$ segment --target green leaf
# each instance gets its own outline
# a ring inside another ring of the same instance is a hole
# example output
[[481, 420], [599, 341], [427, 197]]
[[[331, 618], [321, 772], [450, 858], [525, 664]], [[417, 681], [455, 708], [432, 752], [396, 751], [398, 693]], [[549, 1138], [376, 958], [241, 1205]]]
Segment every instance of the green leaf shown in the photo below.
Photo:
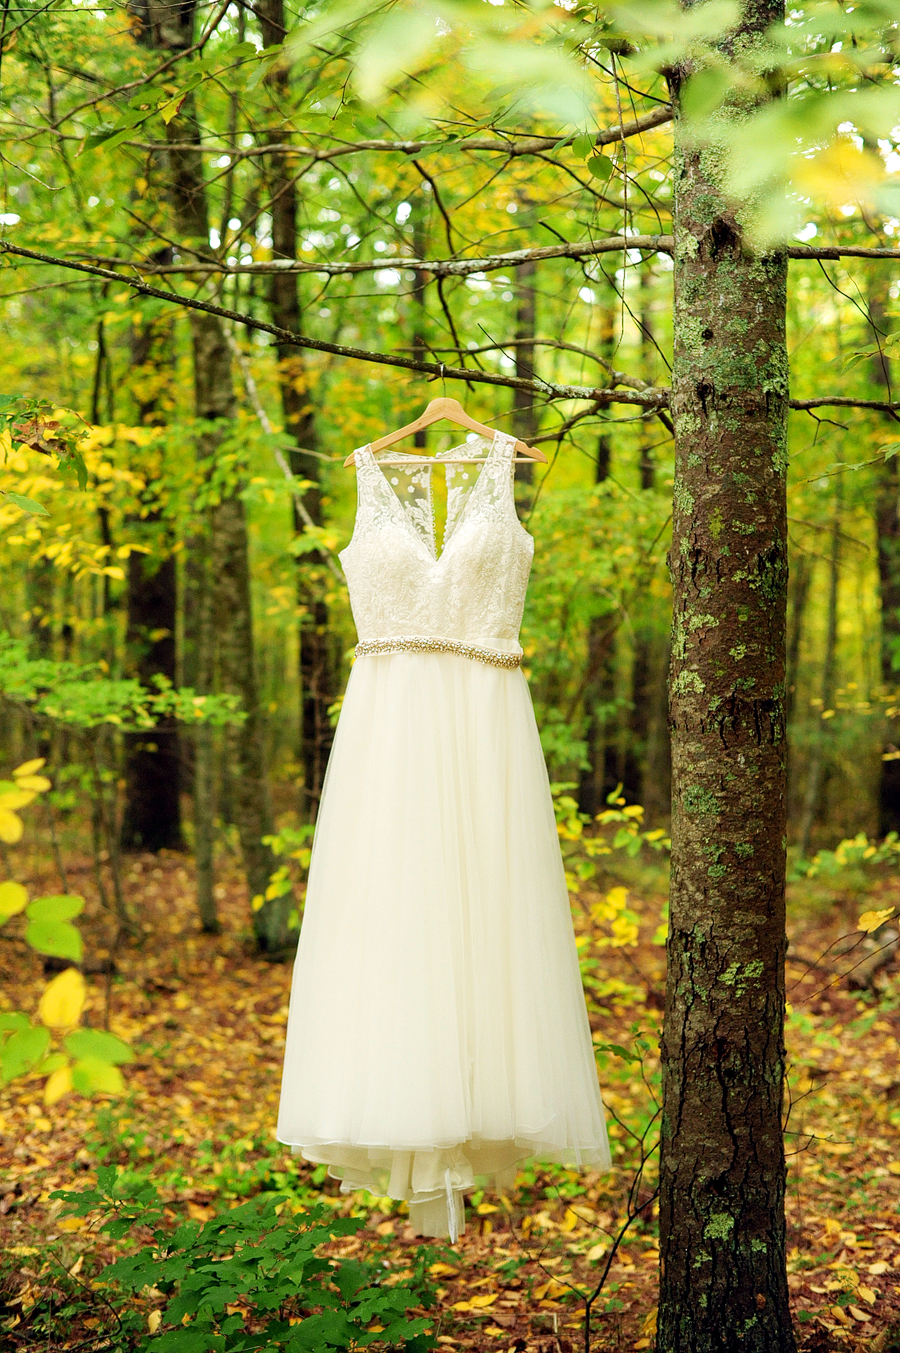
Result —
[[65, 1048], [77, 1059], [94, 1059], [113, 1064], [120, 1064], [134, 1061], [134, 1053], [127, 1044], [109, 1032], [86, 1028], [79, 1028], [70, 1033], [64, 1040]]
[[66, 921], [79, 914], [84, 908], [84, 899], [78, 896], [60, 895], [49, 895], [33, 899], [27, 908], [26, 913], [30, 921]]
[[602, 180], [608, 180], [612, 175], [614, 166], [610, 159], [602, 155], [593, 155], [587, 161], [587, 167], [591, 174], [595, 177]]
[[34, 515], [40, 515], [49, 516], [49, 511], [39, 503], [23, 495], [11, 491], [5, 490], [3, 495], [16, 506], [28, 513]]
[[682, 95], [682, 110], [689, 119], [699, 119], [707, 117], [721, 107], [732, 84], [732, 78], [723, 67], [717, 66], [701, 70], [689, 79]]
[[14, 1032], [21, 1029], [30, 1027], [30, 1022], [27, 1016], [21, 1012], [4, 1012], [0, 1014], [0, 1034]]
[[58, 922], [41, 920], [32, 922], [26, 929], [26, 942], [37, 951], [50, 956], [70, 959], [74, 962], [80, 962], [83, 954], [83, 946], [81, 936], [77, 928], [65, 921]]
[[124, 1089], [124, 1081], [118, 1067], [104, 1060], [94, 1057], [87, 1057], [76, 1062], [72, 1069], [72, 1081], [74, 1088], [84, 1095], [90, 1095], [96, 1092], [119, 1093]]
[[576, 136], [572, 142], [572, 151], [576, 158], [584, 160], [590, 155], [594, 145], [594, 138], [587, 133], [583, 133]]
[[43, 1057], [50, 1040], [50, 1033], [45, 1027], [30, 1026], [17, 1030], [6, 1042], [0, 1054], [0, 1081], [5, 1084], [33, 1069]]

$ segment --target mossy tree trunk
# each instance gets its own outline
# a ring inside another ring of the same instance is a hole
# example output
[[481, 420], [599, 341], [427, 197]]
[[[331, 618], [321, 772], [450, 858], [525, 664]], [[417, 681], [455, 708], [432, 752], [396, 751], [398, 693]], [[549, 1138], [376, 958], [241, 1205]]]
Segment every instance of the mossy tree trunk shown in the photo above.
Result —
[[[675, 341], [673, 383], [676, 461], [671, 568], [674, 610], [670, 692], [673, 785], [671, 901], [663, 1059], [663, 1112], [660, 1190], [661, 1274], [657, 1353], [793, 1352], [785, 1258], [785, 1162], [782, 1136], [785, 921], [784, 912], [786, 761], [784, 709], [786, 584], [786, 256], [756, 251], [716, 179], [718, 156], [692, 146], [677, 115], [675, 182]], [[735, 41], [745, 50], [782, 11], [772, 0], [747, 7]], [[672, 80], [676, 108], [683, 71]]]

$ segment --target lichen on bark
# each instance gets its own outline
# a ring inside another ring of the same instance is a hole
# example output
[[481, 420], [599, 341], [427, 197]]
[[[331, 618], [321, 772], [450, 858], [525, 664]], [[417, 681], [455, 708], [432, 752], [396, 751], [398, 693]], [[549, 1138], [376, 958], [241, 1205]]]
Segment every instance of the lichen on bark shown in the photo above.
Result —
[[[784, 1067], [785, 614], [787, 577], [785, 471], [787, 360], [785, 342], [786, 254], [758, 250], [725, 192], [721, 154], [689, 143], [680, 115], [676, 118], [675, 339], [672, 404], [676, 433], [676, 474], [671, 557], [674, 613], [670, 698], [673, 766], [673, 840], [667, 997], [663, 1045], [664, 1102], [660, 1194], [662, 1272], [656, 1353], [710, 1353], [734, 1349], [794, 1353], [785, 1265], [784, 1191], [785, 1165], [781, 1122]], [[782, 13], [775, 3], [747, 7], [736, 41], [750, 42]], [[681, 71], [671, 82], [677, 108]]]

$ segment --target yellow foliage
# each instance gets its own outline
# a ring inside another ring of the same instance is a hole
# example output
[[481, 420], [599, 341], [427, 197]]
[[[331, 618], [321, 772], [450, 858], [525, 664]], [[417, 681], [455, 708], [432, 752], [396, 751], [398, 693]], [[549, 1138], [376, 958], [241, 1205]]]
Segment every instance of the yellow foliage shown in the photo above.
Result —
[[24, 910], [28, 899], [27, 890], [20, 884], [11, 880], [0, 884], [0, 923]]
[[868, 934], [876, 930], [895, 914], [895, 908], [891, 907], [883, 910], [875, 910], [866, 912], [859, 917], [857, 924], [858, 929]]
[[42, 1023], [51, 1028], [70, 1028], [77, 1025], [86, 1001], [87, 993], [85, 979], [78, 969], [70, 967], [53, 979], [46, 988], [40, 1000], [38, 1013]]
[[45, 758], [35, 758], [19, 766], [12, 772], [14, 779], [19, 780], [20, 777], [26, 776], [34, 776], [45, 764]]
[[6, 808], [0, 799], [0, 841], [9, 844], [14, 844], [21, 839], [23, 832], [23, 824], [21, 818], [15, 813]]
[[72, 1081], [71, 1066], [67, 1065], [60, 1067], [49, 1076], [44, 1087], [44, 1102], [49, 1106], [55, 1104], [72, 1089]]

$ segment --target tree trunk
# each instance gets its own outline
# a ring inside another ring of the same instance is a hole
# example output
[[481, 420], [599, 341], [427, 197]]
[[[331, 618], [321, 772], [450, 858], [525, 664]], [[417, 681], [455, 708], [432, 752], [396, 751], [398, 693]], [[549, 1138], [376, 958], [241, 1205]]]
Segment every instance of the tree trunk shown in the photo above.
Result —
[[[144, 523], [154, 531], [157, 556], [132, 553], [128, 562], [126, 646], [134, 673], [145, 687], [153, 689], [153, 679], [159, 675], [176, 684], [177, 572], [169, 532], [157, 505], [151, 479], [146, 491], [149, 510]], [[121, 833], [122, 849], [154, 851], [185, 848], [181, 817], [181, 769], [179, 733], [174, 726], [158, 725], [155, 730], [124, 734], [125, 794]], [[132, 331], [130, 385], [141, 425], [156, 426], [165, 424], [173, 377], [174, 324], [169, 314], [141, 318]]]
[[796, 702], [800, 655], [804, 621], [812, 576], [812, 560], [807, 552], [800, 554], [791, 568], [790, 608], [788, 629], [786, 670], [787, 674], [786, 718], [792, 720]]
[[[603, 810], [607, 796], [617, 785], [613, 748], [609, 744], [608, 729], [610, 722], [609, 712], [615, 699], [615, 673], [613, 660], [618, 618], [614, 611], [590, 618], [588, 631], [586, 660], [587, 670], [583, 701], [585, 717], [586, 758], [589, 764], [579, 777], [578, 810], [594, 816]], [[611, 449], [609, 438], [602, 433], [598, 440], [595, 468], [595, 481], [600, 484], [609, 476]]]
[[[842, 476], [835, 479], [829, 566], [829, 585], [825, 644], [820, 692], [821, 704], [820, 715], [832, 709], [835, 695], [838, 598], [840, 575], [840, 555], [842, 516]], [[827, 743], [829, 738], [830, 722], [819, 717], [815, 733], [811, 743], [806, 787], [798, 839], [798, 852], [803, 859], [808, 856], [810, 841], [820, 807], [827, 771]]]
[[[315, 821], [334, 734], [328, 712], [337, 695], [337, 665], [330, 633], [326, 594], [328, 571], [324, 558], [317, 550], [298, 556], [297, 584], [300, 619], [301, 742], [306, 816]], [[285, 429], [297, 444], [290, 454], [290, 468], [296, 477], [309, 483], [303, 501], [315, 526], [322, 526], [321, 461], [307, 452], [316, 450], [316, 429], [303, 350], [279, 343], [277, 349], [281, 403]], [[267, 156], [267, 178], [272, 224], [274, 258], [297, 258], [297, 222], [296, 157], [289, 154]], [[275, 274], [271, 280], [270, 304], [272, 323], [294, 332], [302, 332], [302, 318], [296, 274]], [[285, 144], [291, 140], [289, 66], [277, 62], [266, 76], [266, 85], [278, 116], [278, 124], [267, 136], [272, 143]], [[281, 43], [287, 33], [283, 0], [261, 0], [258, 9], [264, 48]], [[301, 535], [307, 528], [294, 502], [294, 529]]]
[[[281, 954], [287, 942], [287, 899], [265, 900], [272, 858], [261, 838], [272, 831], [263, 720], [259, 702], [251, 606], [248, 539], [242, 491], [244, 486], [240, 474], [237, 481], [223, 486], [219, 500], [208, 511], [210, 566], [201, 576], [212, 590], [212, 610], [220, 682], [225, 691], [237, 696], [246, 719], [225, 732], [233, 808], [253, 909], [254, 932], [261, 951]], [[202, 426], [197, 445], [198, 456], [212, 464], [236, 411], [230, 345], [220, 317], [191, 311], [195, 414]], [[169, 192], [180, 241], [206, 253], [209, 249], [209, 212], [198, 118], [193, 94], [188, 93], [166, 128], [169, 164]], [[174, 9], [139, 1], [134, 10], [141, 22], [141, 39], [158, 49], [181, 50], [190, 45], [194, 31], [195, 0]], [[194, 799], [198, 817], [209, 808], [208, 781], [213, 769], [207, 765], [194, 768], [203, 795]], [[214, 918], [211, 895], [200, 900], [204, 926]], [[198, 759], [211, 754], [211, 738], [200, 738], [195, 751]], [[197, 667], [200, 675], [210, 665], [201, 657]], [[197, 609], [209, 603], [201, 598]], [[206, 822], [200, 830], [212, 830]]]
[[[669, 642], [658, 623], [656, 602], [648, 588], [638, 602], [644, 612], [635, 627], [629, 736], [623, 783], [625, 795], [645, 807], [645, 821], [655, 823], [668, 814], [671, 795], [671, 776], [667, 714], [666, 678], [669, 659]], [[639, 317], [641, 360], [640, 376], [652, 385], [656, 379], [656, 361], [650, 293], [652, 271], [649, 260], [639, 273], [640, 308]], [[659, 425], [655, 420], [642, 425], [638, 467], [640, 487], [643, 492], [655, 491], [656, 469], [652, 441]]]
[[[880, 460], [875, 469], [875, 517], [881, 622], [881, 640], [880, 657], [881, 679], [886, 695], [896, 691], [900, 672], [900, 469], [897, 457]], [[871, 377], [883, 396], [891, 397], [891, 374], [889, 360], [882, 350], [890, 329], [887, 313], [887, 276], [872, 269], [869, 286], [869, 320], [877, 353], [872, 362]], [[900, 759], [882, 760], [879, 788], [879, 832], [884, 835], [891, 831], [900, 832]], [[890, 754], [897, 749], [890, 745], [886, 750]]]
[[[516, 267], [516, 302], [514, 360], [516, 378], [532, 379], [535, 373], [536, 301], [536, 285], [537, 265], [533, 258]], [[516, 437], [531, 445], [538, 434], [539, 421], [535, 394], [530, 390], [514, 389], [512, 429]], [[522, 487], [519, 495], [521, 510], [528, 512], [532, 504], [533, 462], [523, 462], [515, 466], [515, 479]]]
[[[125, 735], [125, 799], [121, 832], [122, 848], [155, 852], [163, 849], [182, 850], [184, 846], [181, 823], [179, 737], [174, 725], [158, 724], [154, 729]], [[153, 678], [160, 675], [175, 683], [176, 573], [174, 557], [170, 554], [158, 561], [140, 553], [131, 553], [128, 563], [128, 617], [126, 643], [135, 664], [135, 673], [143, 685], [153, 690]]]
[[[676, 111], [675, 282], [673, 400], [676, 453], [671, 569], [674, 599], [670, 702], [673, 766], [672, 859], [666, 1007], [662, 1045], [663, 1105], [660, 1186], [661, 1277], [656, 1353], [793, 1353], [795, 1345], [789, 1314], [784, 1219], [785, 1165], [781, 1122], [784, 1072], [785, 691], [786, 529], [786, 255], [755, 251], [715, 179], [717, 158], [685, 137]], [[746, 50], [783, 14], [777, 2], [748, 7], [735, 39]], [[672, 77], [676, 110], [681, 74]]]

